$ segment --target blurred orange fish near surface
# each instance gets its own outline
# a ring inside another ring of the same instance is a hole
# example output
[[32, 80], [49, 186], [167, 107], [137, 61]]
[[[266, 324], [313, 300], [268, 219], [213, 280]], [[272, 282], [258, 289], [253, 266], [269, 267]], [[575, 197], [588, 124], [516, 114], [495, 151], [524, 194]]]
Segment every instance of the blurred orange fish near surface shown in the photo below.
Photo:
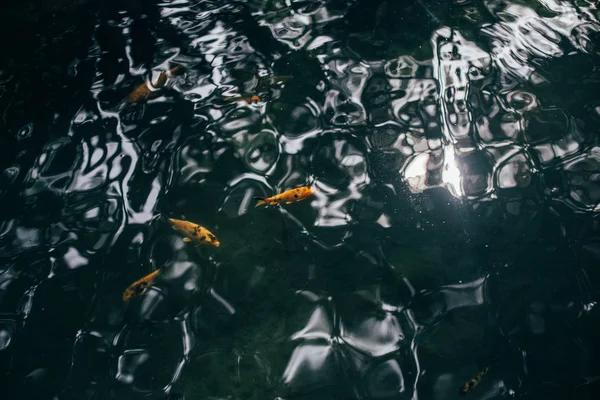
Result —
[[477, 386], [478, 386], [480, 382], [484, 375], [486, 375], [489, 370], [489, 367], [485, 367], [484, 369], [478, 372], [476, 376], [465, 383], [460, 389], [460, 395], [464, 395], [470, 392]]
[[291, 189], [277, 195], [270, 197], [266, 198], [262, 197], [254, 197], [255, 200], [259, 200], [255, 207], [265, 204], [270, 205], [277, 205], [281, 203], [289, 204], [295, 202], [301, 201], [307, 198], [312, 196], [317, 189], [313, 190], [310, 186], [298, 187], [300, 188]]
[[260, 97], [256, 95], [252, 95], [254, 96], [240, 97], [227, 97], [223, 99], [226, 101], [235, 101], [239, 102], [240, 101], [244, 101], [249, 104], [255, 103], [261, 101]]
[[123, 301], [125, 302], [134, 297], [143, 295], [147, 290], [154, 282], [158, 276], [165, 268], [163, 265], [162, 267], [149, 274], [138, 280], [132, 284], [124, 291], [123, 296]]
[[134, 103], [142, 100], [146, 100], [155, 97], [158, 93], [164, 86], [167, 80], [170, 76], [178, 74], [184, 68], [180, 66], [176, 66], [168, 71], [160, 74], [155, 83], [149, 81], [145, 83], [137, 88], [126, 98], [129, 103]]
[[204, 244], [219, 248], [220, 244], [215, 235], [205, 228], [192, 222], [170, 218], [167, 218], [175, 231], [185, 236], [186, 237], [182, 240], [187, 243], [193, 242], [199, 245]]

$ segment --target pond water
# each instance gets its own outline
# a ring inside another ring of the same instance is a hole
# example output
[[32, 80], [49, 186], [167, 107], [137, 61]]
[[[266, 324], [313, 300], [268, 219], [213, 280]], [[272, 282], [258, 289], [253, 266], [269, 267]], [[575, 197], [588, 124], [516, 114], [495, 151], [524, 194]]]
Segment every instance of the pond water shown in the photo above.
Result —
[[[1, 7], [0, 110], [0, 393], [1, 399], [413, 399], [461, 399], [461, 386], [483, 371], [465, 398], [596, 399], [600, 390], [599, 298], [600, 294], [600, 3], [590, 0], [422, 0], [74, 1], [10, 1]], [[185, 242], [165, 218], [190, 221], [209, 229], [221, 244], [217, 247]], [[256, 208], [256, 200], [305, 185], [315, 190], [307, 200]], [[131, 284], [164, 267], [143, 293], [124, 302], [123, 293]]]

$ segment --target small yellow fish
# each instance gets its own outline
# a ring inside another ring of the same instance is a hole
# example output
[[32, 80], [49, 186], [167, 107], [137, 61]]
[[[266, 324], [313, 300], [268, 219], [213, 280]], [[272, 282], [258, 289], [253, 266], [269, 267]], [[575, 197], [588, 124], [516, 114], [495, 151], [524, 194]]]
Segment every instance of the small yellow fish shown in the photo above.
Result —
[[259, 96], [255, 95], [251, 96], [245, 97], [227, 97], [223, 99], [226, 101], [235, 101], [239, 102], [240, 101], [244, 101], [249, 104], [256, 103], [254, 102], [258, 102], [261, 100]]
[[175, 231], [176, 231], [186, 237], [182, 240], [187, 243], [195, 242], [197, 245], [204, 244], [219, 248], [220, 244], [215, 235], [205, 228], [192, 222], [170, 218], [167, 218]]
[[134, 103], [142, 100], [146, 100], [155, 97], [158, 93], [160, 89], [164, 87], [168, 77], [176, 74], [180, 72], [183, 68], [180, 66], [176, 66], [170, 70], [166, 72], [161, 73], [157, 79], [156, 83], [149, 82], [145, 83], [137, 88], [128, 96], [127, 101], [130, 103]]
[[149, 274], [138, 280], [129, 286], [124, 292], [123, 297], [123, 301], [125, 302], [135, 296], [140, 296], [144, 294], [147, 290], [154, 282], [158, 276], [165, 268], [163, 265], [162, 267]]
[[461, 387], [460, 392], [461, 395], [465, 395], [472, 390], [478, 385], [485, 374], [489, 371], [489, 367], [485, 367], [484, 369], [477, 373], [477, 375], [473, 378], [468, 381]]
[[281, 203], [289, 204], [295, 202], [303, 200], [313, 195], [314, 193], [310, 186], [307, 186], [288, 190], [284, 192], [269, 198], [258, 197], [254, 197], [255, 200], [259, 200], [255, 207], [265, 204], [270, 205], [277, 205]]

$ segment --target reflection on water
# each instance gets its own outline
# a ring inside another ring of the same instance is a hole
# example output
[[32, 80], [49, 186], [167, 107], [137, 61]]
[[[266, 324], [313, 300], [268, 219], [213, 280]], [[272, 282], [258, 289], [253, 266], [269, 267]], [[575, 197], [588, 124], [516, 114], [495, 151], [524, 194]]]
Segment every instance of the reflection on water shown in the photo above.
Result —
[[[599, 380], [597, 329], [600, 188], [599, 5], [591, 0], [379, 1], [159, 1], [45, 3], [35, 13], [14, 1], [6, 6], [5, 39], [0, 65], [0, 139], [3, 153], [0, 178], [0, 377], [3, 395], [29, 399], [212, 398], [259, 399], [445, 399], [459, 397], [459, 387], [488, 365], [489, 371], [470, 395], [479, 398], [594, 398]], [[221, 243], [218, 249], [190, 246], [159, 215], [209, 226]], [[256, 199], [306, 184], [319, 189], [311, 199], [277, 208], [255, 208]], [[123, 291], [132, 283], [164, 265], [168, 266], [144, 294], [123, 303]]]

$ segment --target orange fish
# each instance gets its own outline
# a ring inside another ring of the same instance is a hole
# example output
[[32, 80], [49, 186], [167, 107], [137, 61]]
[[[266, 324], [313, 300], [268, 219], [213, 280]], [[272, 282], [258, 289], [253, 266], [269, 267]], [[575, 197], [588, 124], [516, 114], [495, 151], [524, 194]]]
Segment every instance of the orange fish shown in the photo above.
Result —
[[226, 101], [244, 101], [249, 104], [256, 103], [254, 102], [259, 102], [261, 99], [256, 95], [252, 95], [254, 96], [242, 97], [227, 97], [223, 99]]
[[146, 100], [155, 97], [158, 93], [161, 88], [163, 88], [169, 76], [175, 75], [180, 72], [183, 68], [180, 66], [176, 66], [168, 71], [160, 74], [155, 84], [149, 81], [140, 86], [136, 89], [128, 96], [127, 101], [130, 103], [134, 103], [142, 100]]
[[277, 205], [281, 203], [289, 204], [295, 202], [303, 200], [313, 195], [314, 193], [310, 186], [306, 186], [288, 190], [284, 192], [269, 198], [258, 197], [254, 197], [255, 200], [259, 200], [256, 206], [257, 207], [264, 204], [273, 205]]
[[158, 276], [165, 268], [163, 265], [162, 267], [147, 275], [130, 285], [124, 292], [123, 297], [123, 301], [125, 302], [135, 296], [140, 296], [144, 294], [147, 290], [154, 282]]
[[217, 239], [215, 235], [205, 228], [192, 222], [182, 220], [167, 218], [175, 231], [176, 231], [186, 237], [182, 240], [187, 243], [194, 242], [198, 245], [205, 244], [215, 247], [219, 247], [220, 243]]

